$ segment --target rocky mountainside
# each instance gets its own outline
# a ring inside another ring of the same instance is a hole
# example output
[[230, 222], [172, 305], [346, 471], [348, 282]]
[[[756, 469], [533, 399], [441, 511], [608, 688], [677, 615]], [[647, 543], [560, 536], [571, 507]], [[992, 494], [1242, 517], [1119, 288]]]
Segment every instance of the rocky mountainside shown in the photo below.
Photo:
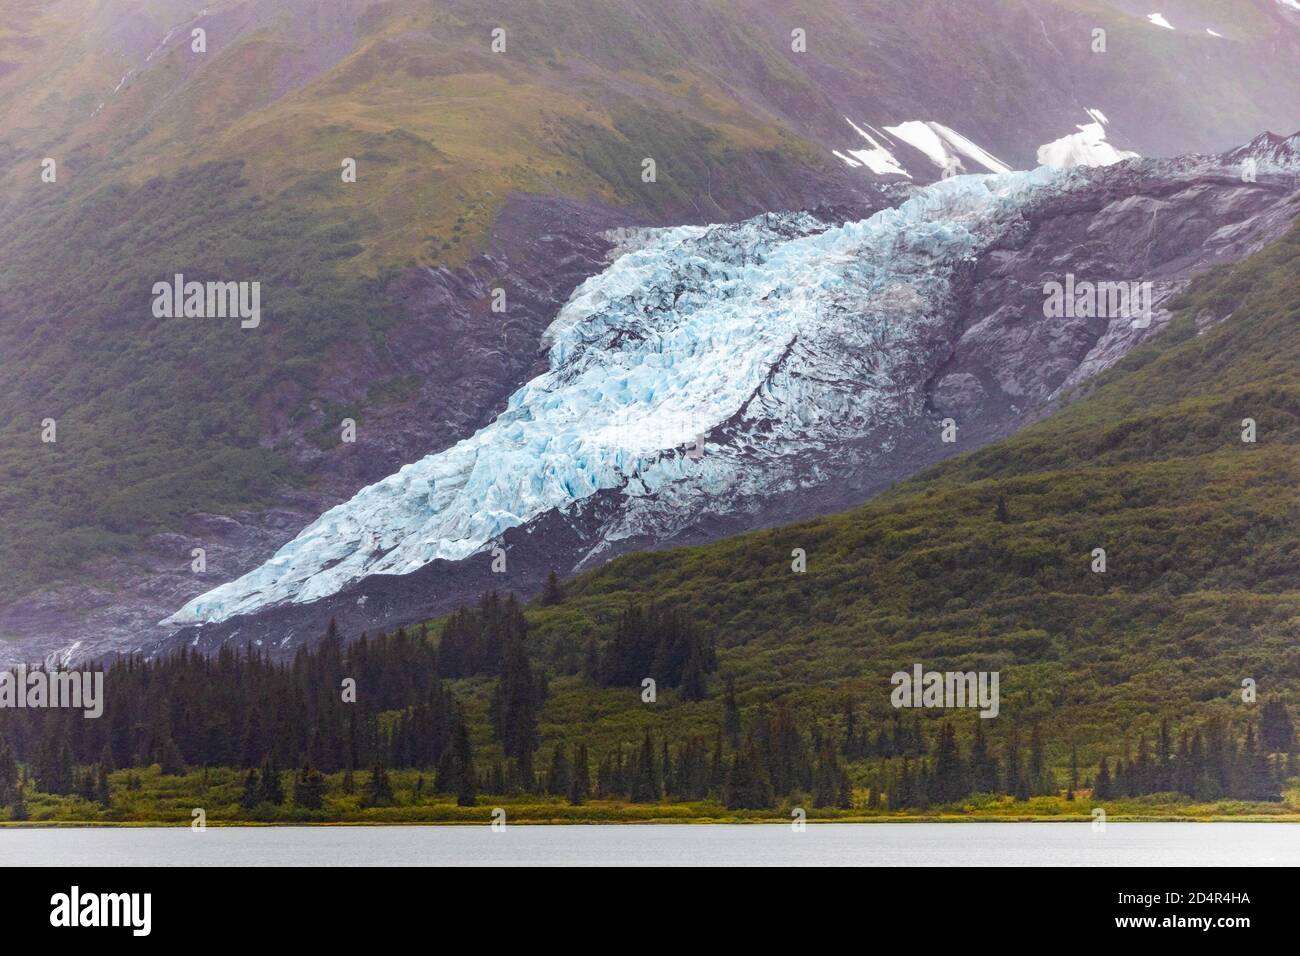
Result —
[[[1280, 236], [1300, 212], [1300, 164], [1242, 179], [1244, 152], [1227, 156], [1127, 162], [1117, 166], [954, 177], [920, 189], [901, 205], [864, 219], [831, 225], [807, 214], [767, 215], [735, 225], [647, 230], [628, 237], [605, 272], [581, 284], [547, 331], [549, 368], [510, 397], [505, 412], [472, 436], [406, 467], [324, 514], [262, 566], [189, 602], [163, 624], [188, 627], [172, 640], [203, 647], [251, 639], [290, 649], [334, 618], [349, 632], [423, 619], [463, 602], [488, 584], [532, 591], [551, 567], [567, 575], [626, 551], [710, 540], [728, 533], [816, 516], [854, 504], [928, 464], [1012, 432], [1161, 330], [1169, 318], [1164, 304], [1210, 264], [1237, 261]], [[1133, 292], [1121, 306], [1088, 290], [1106, 282]], [[1052, 310], [1051, 287], [1069, 287], [1070, 305]], [[1275, 157], [1271, 139], [1256, 143]]]
[[[0, 435], [0, 648], [12, 659], [143, 647], [162, 635], [156, 624], [211, 588], [255, 569], [323, 513], [400, 468], [448, 450], [499, 418], [510, 395], [551, 369], [544, 332], [579, 283], [603, 270], [618, 228], [738, 223], [769, 212], [812, 211], [822, 232], [906, 201], [910, 188], [953, 174], [1034, 168], [1044, 147], [1057, 165], [1226, 149], [1264, 130], [1295, 128], [1300, 24], [1284, 2], [1168, 0], [1163, 27], [1127, 4], [1084, 0], [978, 0], [956, 12], [946, 0], [817, 3], [551, 0], [525, 6], [511, 0], [220, 0], [200, 8], [175, 0], [20, 3], [0, 10]], [[264, 322], [252, 332], [222, 321], [157, 319], [148, 290], [178, 273], [204, 280], [261, 282]], [[638, 537], [591, 516], [552, 560], [573, 566], [602, 539]], [[749, 504], [723, 510], [710, 535], [803, 511]], [[953, 368], [940, 401], [966, 401], [980, 375]], [[614, 488], [601, 487], [583, 507], [615, 515], [622, 508]], [[858, 476], [846, 485], [846, 497], [879, 486]], [[58, 443], [40, 441], [45, 420], [58, 422]], [[357, 422], [355, 443], [340, 439], [344, 419]], [[356, 161], [355, 183], [339, 176], [344, 159]], [[193, 549], [204, 548], [206, 570], [192, 571]], [[669, 522], [657, 535], [696, 534]], [[643, 182], [644, 160], [655, 159], [657, 176]], [[827, 485], [803, 494], [817, 508]]]

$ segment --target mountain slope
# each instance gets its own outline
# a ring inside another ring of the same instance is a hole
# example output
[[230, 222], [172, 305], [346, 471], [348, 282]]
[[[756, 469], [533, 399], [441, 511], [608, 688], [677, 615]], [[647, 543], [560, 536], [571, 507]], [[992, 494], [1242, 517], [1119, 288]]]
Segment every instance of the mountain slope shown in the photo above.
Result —
[[[321, 512], [403, 465], [450, 446], [493, 419], [513, 391], [539, 372], [539, 338], [576, 283], [599, 270], [610, 226], [733, 221], [768, 211], [832, 205], [856, 217], [881, 207], [889, 181], [833, 156], [862, 142], [852, 127], [936, 124], [1015, 167], [1101, 109], [1117, 147], [1150, 155], [1223, 148], [1263, 129], [1294, 126], [1300, 35], [1284, 10], [1242, 0], [1222, 9], [1221, 39], [1152, 27], [1141, 13], [1087, 0], [982, 0], [954, 19], [950, 3], [599, 2], [221, 0], [200, 10], [180, 0], [19, 3], [0, 11], [0, 296], [0, 629], [16, 656], [42, 656], [83, 637], [100, 647], [123, 646], [214, 582], [189, 572], [192, 548], [205, 548], [212, 578], [229, 578], [258, 565]], [[151, 283], [178, 273], [201, 279], [263, 282], [265, 323], [253, 333], [216, 322], [154, 320], [148, 311]], [[917, 182], [938, 178], [941, 170], [919, 154], [908, 159]], [[38, 441], [44, 418], [59, 422], [57, 447]], [[1108, 53], [1089, 50], [1092, 28], [1108, 29]], [[339, 440], [342, 419], [359, 422], [355, 445]], [[343, 158], [357, 159], [357, 182], [341, 181]], [[508, 312], [489, 309], [495, 288], [508, 292]], [[807, 30], [807, 53], [791, 51], [794, 28]], [[491, 52], [492, 29], [506, 29], [505, 53]], [[644, 158], [657, 159], [657, 181], [641, 181]], [[57, 161], [57, 182], [41, 181], [43, 159]]]
[[[783, 700], [798, 712], [833, 721], [847, 698], [866, 708], [868, 720], [891, 717], [889, 674], [921, 663], [929, 670], [1000, 670], [1003, 718], [1044, 726], [1059, 766], [1077, 742], [1084, 765], [1121, 754], [1143, 734], [1153, 735], [1161, 717], [1202, 719], [1216, 713], [1239, 726], [1259, 716], [1240, 696], [1244, 678], [1256, 680], [1261, 696], [1300, 701], [1300, 496], [1300, 385], [1300, 233], [1299, 229], [1238, 267], [1213, 271], [1179, 299], [1177, 317], [1157, 342], [1140, 348], [1093, 382], [1090, 395], [999, 444], [940, 464], [850, 512], [697, 547], [622, 557], [569, 583], [561, 605], [532, 607], [534, 653], [563, 674], [580, 667], [588, 634], [606, 646], [627, 604], [652, 602], [681, 611], [718, 642], [719, 674], [734, 677], [742, 705]], [[583, 713], [593, 714], [600, 743], [635, 742], [644, 728], [675, 738], [721, 719], [716, 685], [709, 700], [693, 704], [663, 690], [657, 707], [640, 706], [633, 689], [595, 689], [575, 676], [558, 684], [543, 720], [554, 739], [591, 739]], [[792, 572], [791, 551], [806, 551], [807, 573]], [[1241, 441], [1245, 417], [1256, 421], [1257, 442]], [[1093, 572], [1094, 548], [1106, 549], [1106, 573]], [[950, 719], [952, 711], [933, 710], [921, 716]], [[990, 732], [1005, 733], [1004, 720], [993, 720]]]
[[[1165, 324], [1165, 301], [1207, 264], [1236, 259], [1281, 233], [1300, 210], [1292, 178], [1299, 156], [1246, 184], [1237, 167], [1209, 157], [1067, 172], [1053, 170], [946, 179], [867, 219], [829, 225], [807, 216], [767, 216], [734, 226], [657, 230], [633, 236], [607, 270], [581, 285], [547, 332], [549, 369], [516, 392], [495, 422], [450, 449], [413, 463], [321, 516], [262, 566], [193, 600], [163, 624], [192, 625], [175, 640], [211, 649], [230, 639], [270, 641], [283, 652], [319, 634], [331, 617], [348, 633], [415, 620], [466, 599], [491, 564], [501, 585], [531, 590], [554, 568], [565, 574], [629, 550], [702, 540], [847, 507], [963, 446], [942, 440], [950, 420], [969, 449], [1015, 429], [1068, 388], [1105, 368]], [[1051, 283], [1071, 282], [1146, 281], [1151, 291], [1146, 317], [1103, 309], [1048, 315], [1044, 296]], [[1261, 138], [1268, 156], [1280, 148]]]

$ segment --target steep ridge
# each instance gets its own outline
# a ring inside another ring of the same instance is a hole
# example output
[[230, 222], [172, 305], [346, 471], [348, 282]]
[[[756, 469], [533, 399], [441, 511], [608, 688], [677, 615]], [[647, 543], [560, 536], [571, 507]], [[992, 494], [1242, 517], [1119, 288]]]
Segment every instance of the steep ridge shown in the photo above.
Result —
[[[333, 616], [351, 628], [384, 624], [465, 597], [452, 569], [461, 562], [477, 587], [496, 547], [511, 557], [503, 582], [528, 589], [552, 566], [566, 572], [625, 550], [707, 538], [850, 505], [927, 463], [1006, 433], [1158, 331], [1169, 318], [1162, 305], [1206, 264], [1240, 258], [1281, 233], [1300, 209], [1293, 172], [1275, 172], [1247, 183], [1221, 156], [1067, 172], [1055, 170], [948, 179], [867, 220], [828, 227], [809, 216], [769, 216], [731, 227], [686, 227], [640, 234], [603, 274], [583, 284], [550, 328], [550, 370], [515, 394], [497, 422], [446, 452], [417, 462], [321, 517], [263, 567], [192, 601], [166, 623], [208, 625], [185, 632], [198, 644], [277, 633], [286, 648]], [[1076, 269], [1082, 281], [1149, 282], [1149, 314], [1045, 314], [1046, 281], [1072, 281]], [[949, 415], [963, 440], [945, 444], [940, 437]], [[246, 616], [279, 606], [258, 622]]]

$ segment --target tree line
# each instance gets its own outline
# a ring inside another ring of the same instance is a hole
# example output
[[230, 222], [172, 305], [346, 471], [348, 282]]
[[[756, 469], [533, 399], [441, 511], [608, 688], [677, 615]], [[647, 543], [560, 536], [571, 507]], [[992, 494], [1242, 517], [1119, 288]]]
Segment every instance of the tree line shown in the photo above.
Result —
[[[326, 775], [342, 773], [344, 793], [360, 793], [362, 806], [385, 806], [397, 800], [387, 777], [389, 769], [420, 769], [419, 791], [451, 795], [467, 806], [480, 794], [548, 794], [579, 803], [594, 799], [640, 802], [715, 800], [735, 809], [766, 809], [797, 798], [815, 807], [850, 807], [857, 792], [867, 808], [911, 809], [950, 804], [980, 793], [1028, 797], [1091, 790], [1094, 800], [1171, 793], [1194, 799], [1280, 800], [1283, 782], [1294, 773], [1291, 718], [1280, 701], [1265, 702], [1258, 722], [1235, 728], [1216, 718], [1176, 733], [1167, 722], [1117, 761], [1103, 759], [1084, 781], [1074, 752], [1067, 775], [1049, 766], [1042, 729], [1014, 723], [996, 745], [979, 719], [963, 748], [952, 724], [895, 713], [873, 723], [862, 719], [851, 699], [833, 716], [800, 716], [783, 702], [758, 704], [743, 717], [732, 679], [713, 683], [721, 711], [715, 734], [677, 739], [649, 734], [593, 753], [590, 741], [563, 740], [543, 752], [538, 719], [548, 696], [549, 676], [530, 650], [528, 622], [517, 600], [492, 593], [449, 616], [437, 645], [422, 628], [362, 638], [345, 646], [332, 622], [319, 644], [279, 663], [255, 647], [221, 650], [211, 657], [189, 650], [156, 661], [122, 657], [107, 668], [103, 717], [93, 720], [57, 709], [0, 709], [0, 801], [20, 817], [26, 788], [110, 804], [110, 772], [157, 764], [164, 775], [192, 768], [235, 767], [245, 771], [241, 808], [286, 804], [319, 810], [327, 791]], [[637, 687], [647, 675], [692, 701], [708, 697], [717, 661], [712, 639], [671, 608], [629, 605], [603, 644], [589, 645], [584, 673], [596, 685]], [[491, 680], [487, 706], [493, 756], [476, 755], [464, 706], [447, 684], [469, 678]]]

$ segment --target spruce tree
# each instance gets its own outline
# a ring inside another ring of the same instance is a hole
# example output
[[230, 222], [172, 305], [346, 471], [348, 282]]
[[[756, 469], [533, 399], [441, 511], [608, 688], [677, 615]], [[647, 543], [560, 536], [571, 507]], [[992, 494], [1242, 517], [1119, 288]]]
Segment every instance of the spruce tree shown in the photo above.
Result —
[[984, 721], [976, 719], [975, 731], [971, 747], [969, 762], [970, 783], [971, 789], [975, 792], [992, 794], [999, 792], [999, 783], [1000, 769], [996, 758], [991, 751], [984, 733]]
[[[458, 805], [465, 807], [476, 805], [478, 788], [472, 748], [466, 721], [462, 712], [458, 708], [450, 747], [452, 784], [448, 789], [455, 792]], [[500, 790], [505, 790], [504, 779]]]
[[542, 603], [547, 606], [553, 606], [562, 603], [563, 599], [563, 591], [558, 578], [556, 571], [552, 568], [549, 573], [545, 583], [542, 595]]
[[732, 749], [739, 747], [742, 728], [740, 713], [736, 698], [734, 678], [728, 677], [725, 687], [723, 703], [724, 707], [723, 730]]
[[261, 800], [261, 788], [257, 771], [250, 768], [246, 774], [239, 803], [241, 809], [248, 811], [254, 809]]
[[688, 643], [688, 655], [681, 674], [680, 689], [683, 699], [689, 701], [703, 701], [707, 695], [708, 658], [702, 638], [693, 634]]
[[657, 802], [660, 798], [661, 792], [653, 745], [648, 730], [644, 736], [633, 774], [630, 798], [632, 802], [645, 803]]
[[591, 788], [588, 750], [585, 743], [579, 743], [575, 747], [568, 798], [572, 805], [580, 805], [586, 802], [589, 797]]
[[293, 801], [296, 806], [309, 810], [322, 809], [326, 785], [325, 779], [322, 774], [305, 763], [294, 780], [293, 795]]
[[1034, 795], [1053, 795], [1057, 793], [1056, 787], [1051, 770], [1046, 761], [1045, 749], [1040, 727], [1036, 725], [1031, 734], [1029, 769], [1027, 783], [1029, 792]]
[[285, 796], [279, 771], [273, 756], [269, 754], [263, 758], [260, 775], [261, 785], [260, 801], [279, 806], [285, 802]]
[[363, 788], [361, 804], [364, 807], [371, 807], [390, 806], [395, 801], [391, 781], [384, 765], [380, 762], [376, 762], [372, 767], [369, 778]]
[[735, 754], [726, 780], [724, 802], [729, 809], [767, 809], [774, 806], [775, 798], [771, 784], [754, 740], [750, 737]]
[[571, 788], [571, 771], [566, 749], [562, 743], [557, 743], [553, 749], [551, 765], [547, 778], [547, 791], [550, 795], [559, 796], [567, 796]]
[[851, 801], [851, 794], [847, 775], [839, 762], [837, 750], [832, 739], [828, 736], [823, 739], [815, 772], [812, 798], [814, 807], [848, 809]]
[[1099, 767], [1092, 794], [1093, 800], [1105, 800], [1112, 798], [1112, 782], [1107, 758], [1103, 756]]
[[1161, 721], [1160, 728], [1156, 743], [1157, 751], [1155, 755], [1155, 778], [1153, 784], [1153, 792], [1168, 792], [1174, 789], [1173, 758], [1172, 740], [1169, 722], [1166, 718]]
[[161, 774], [171, 776], [177, 776], [185, 773], [185, 765], [179, 749], [170, 733], [160, 738], [154, 757], [155, 762], [159, 764]]
[[88, 802], [94, 802], [96, 793], [96, 778], [94, 768], [89, 766], [84, 772], [78, 771], [76, 775], [76, 793], [82, 799]]
[[17, 795], [18, 781], [18, 766], [12, 751], [4, 737], [0, 737], [0, 806], [7, 805], [13, 802]]
[[1294, 727], [1285, 705], [1279, 700], [1273, 699], [1264, 704], [1261, 714], [1261, 736], [1264, 749], [1268, 752], [1290, 753], [1293, 747], [1294, 737]]
[[534, 676], [522, 631], [509, 634], [505, 646], [501, 675], [491, 701], [491, 716], [494, 730], [505, 754], [517, 763], [523, 786], [531, 790], [533, 786], [533, 757], [538, 745], [537, 714], [540, 705], [539, 682]]
[[935, 753], [933, 797], [940, 804], [953, 803], [966, 796], [970, 791], [967, 769], [960, 756], [953, 728], [946, 720], [941, 727]]
[[1018, 729], [1013, 725], [1010, 732], [1005, 751], [1004, 768], [1005, 779], [1003, 792], [1013, 795], [1017, 799], [1028, 798], [1028, 789], [1025, 783], [1020, 749]]

